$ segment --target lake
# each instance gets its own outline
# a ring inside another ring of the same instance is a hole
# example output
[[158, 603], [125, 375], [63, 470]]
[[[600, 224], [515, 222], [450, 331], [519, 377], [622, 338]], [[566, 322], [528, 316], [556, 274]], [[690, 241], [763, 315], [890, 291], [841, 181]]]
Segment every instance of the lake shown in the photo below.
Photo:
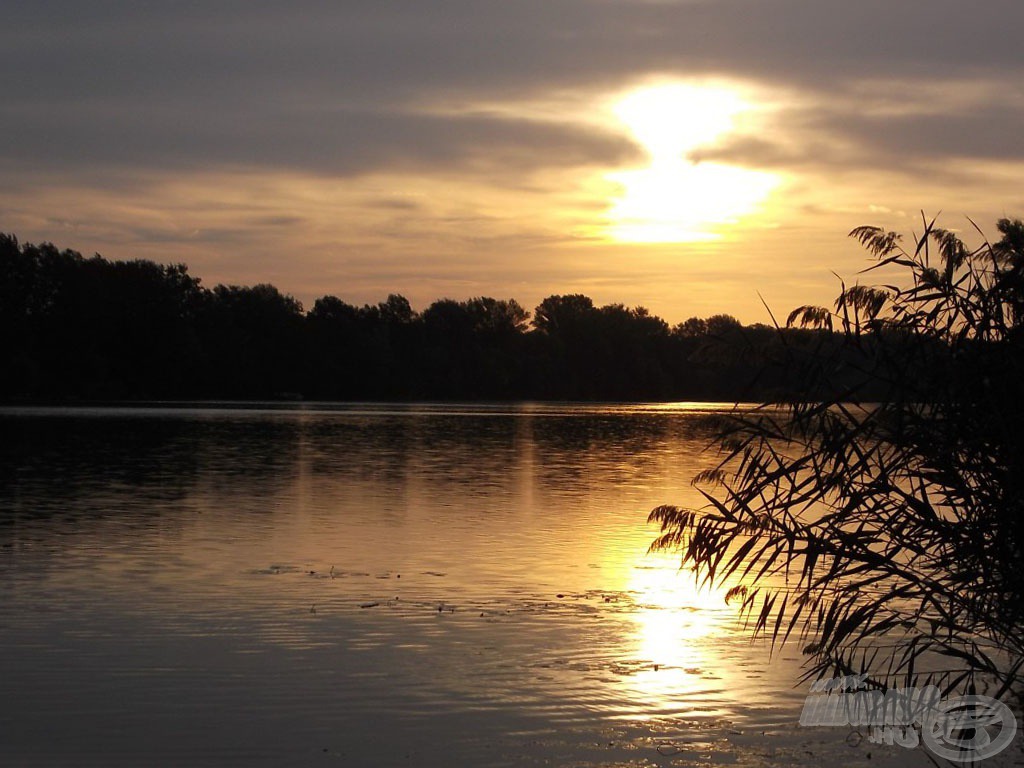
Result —
[[772, 654], [743, 630], [720, 591], [698, 590], [675, 556], [647, 554], [656, 532], [645, 520], [656, 505], [700, 503], [689, 479], [715, 462], [709, 417], [726, 405], [204, 405], [1, 409], [0, 540], [0, 764], [41, 766], [568, 765], [605, 766], [816, 761], [827, 750], [856, 762], [864, 753], [842, 745], [846, 732], [825, 734], [795, 727], [804, 696], [798, 642]]

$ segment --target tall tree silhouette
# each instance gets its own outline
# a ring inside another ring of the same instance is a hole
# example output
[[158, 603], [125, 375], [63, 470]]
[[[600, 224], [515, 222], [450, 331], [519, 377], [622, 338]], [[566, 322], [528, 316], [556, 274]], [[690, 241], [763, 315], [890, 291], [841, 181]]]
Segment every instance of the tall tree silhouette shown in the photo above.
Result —
[[294, 298], [269, 285], [204, 287], [183, 265], [160, 265], [146, 261], [110, 261], [44, 245], [20, 244], [12, 234], [0, 237], [0, 352], [8, 375], [0, 377], [0, 398], [117, 399], [172, 398], [260, 398], [297, 397], [350, 400], [405, 399], [719, 399], [736, 397], [758, 369], [759, 356], [777, 353], [782, 345], [776, 337], [724, 315], [692, 319], [672, 329], [644, 308], [612, 304], [600, 307], [582, 294], [552, 295], [540, 302], [533, 317], [515, 300], [480, 296], [463, 301], [443, 298], [418, 314], [405, 297], [393, 293], [380, 303], [357, 306], [331, 295], [318, 298], [307, 313]]

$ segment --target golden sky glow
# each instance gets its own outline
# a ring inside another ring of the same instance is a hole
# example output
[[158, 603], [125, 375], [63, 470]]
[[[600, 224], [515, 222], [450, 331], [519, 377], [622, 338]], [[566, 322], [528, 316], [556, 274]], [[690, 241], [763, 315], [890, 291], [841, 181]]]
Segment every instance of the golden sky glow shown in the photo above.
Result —
[[761, 297], [782, 315], [798, 304], [830, 302], [839, 287], [833, 271], [853, 280], [867, 257], [845, 234], [862, 223], [912, 231], [921, 211], [944, 212], [943, 226], [970, 231], [966, 215], [991, 231], [995, 219], [1024, 212], [1020, 48], [1012, 34], [1024, 23], [1024, 4], [952, 5], [936, 16], [925, 0], [910, 0], [887, 9], [887, 27], [903, 34], [880, 35], [876, 16], [845, 0], [811, 3], [701, 2], [594, 3], [590, 0], [525, 0], [512, 4], [299, 4], [268, 0], [246, 10], [218, 6], [185, 12], [121, 2], [93, 5], [54, 0], [25, 6], [0, 29], [0, 66], [9, 78], [0, 116], [0, 228], [32, 243], [46, 240], [90, 254], [186, 263], [208, 284], [273, 282], [308, 305], [327, 292], [358, 304], [402, 292], [420, 310], [436, 298], [513, 297], [530, 309], [551, 293], [585, 292], [598, 303], [642, 304], [672, 322], [727, 311], [748, 322], [768, 320]]
[[663, 83], [637, 88], [614, 105], [613, 112], [647, 153], [648, 166], [608, 174], [608, 179], [622, 186], [621, 193], [611, 201], [609, 234], [614, 240], [629, 243], [678, 243], [717, 239], [720, 235], [715, 229], [752, 212], [777, 183], [776, 175], [713, 162], [694, 162], [687, 157], [690, 152], [720, 139], [732, 130], [737, 117], [753, 108], [738, 93], [721, 87], [676, 83]]

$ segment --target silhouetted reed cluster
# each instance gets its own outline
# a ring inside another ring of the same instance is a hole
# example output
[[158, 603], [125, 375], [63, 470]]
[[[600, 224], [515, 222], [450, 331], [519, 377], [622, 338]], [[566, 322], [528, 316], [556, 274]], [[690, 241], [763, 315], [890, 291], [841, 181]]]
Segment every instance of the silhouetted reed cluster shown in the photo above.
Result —
[[[844, 286], [833, 307], [800, 307], [790, 315], [788, 325], [803, 325], [834, 333], [833, 343], [816, 348], [791, 346], [777, 362], [798, 373], [802, 386], [728, 420], [721, 431], [721, 466], [696, 478], [708, 504], [703, 510], [661, 506], [650, 515], [664, 530], [655, 547], [680, 549], [684, 562], [710, 582], [729, 585], [757, 631], [779, 643], [796, 636], [810, 657], [808, 676], [864, 674], [877, 686], [938, 684], [947, 691], [986, 693], [998, 697], [1022, 692], [1024, 630], [1024, 223], [1003, 219], [997, 224], [1002, 239], [971, 249], [955, 234], [930, 221], [907, 249], [898, 234], [864, 226], [851, 233], [877, 258], [876, 266], [903, 273], [901, 284]], [[869, 384], [877, 402], [864, 407], [853, 406]]]

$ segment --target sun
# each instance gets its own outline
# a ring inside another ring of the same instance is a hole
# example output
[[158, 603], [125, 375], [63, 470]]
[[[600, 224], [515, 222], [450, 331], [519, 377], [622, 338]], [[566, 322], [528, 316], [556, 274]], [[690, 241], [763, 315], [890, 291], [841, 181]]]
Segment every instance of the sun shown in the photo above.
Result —
[[714, 143], [734, 130], [739, 119], [751, 112], [754, 106], [737, 91], [725, 87], [675, 83], [658, 83], [633, 90], [612, 105], [613, 116], [647, 152], [648, 166], [605, 175], [621, 191], [609, 208], [609, 235], [616, 241], [638, 243], [690, 242], [720, 238], [722, 227], [754, 212], [779, 181], [777, 175], [714, 162], [693, 162], [686, 157], [692, 150]]

